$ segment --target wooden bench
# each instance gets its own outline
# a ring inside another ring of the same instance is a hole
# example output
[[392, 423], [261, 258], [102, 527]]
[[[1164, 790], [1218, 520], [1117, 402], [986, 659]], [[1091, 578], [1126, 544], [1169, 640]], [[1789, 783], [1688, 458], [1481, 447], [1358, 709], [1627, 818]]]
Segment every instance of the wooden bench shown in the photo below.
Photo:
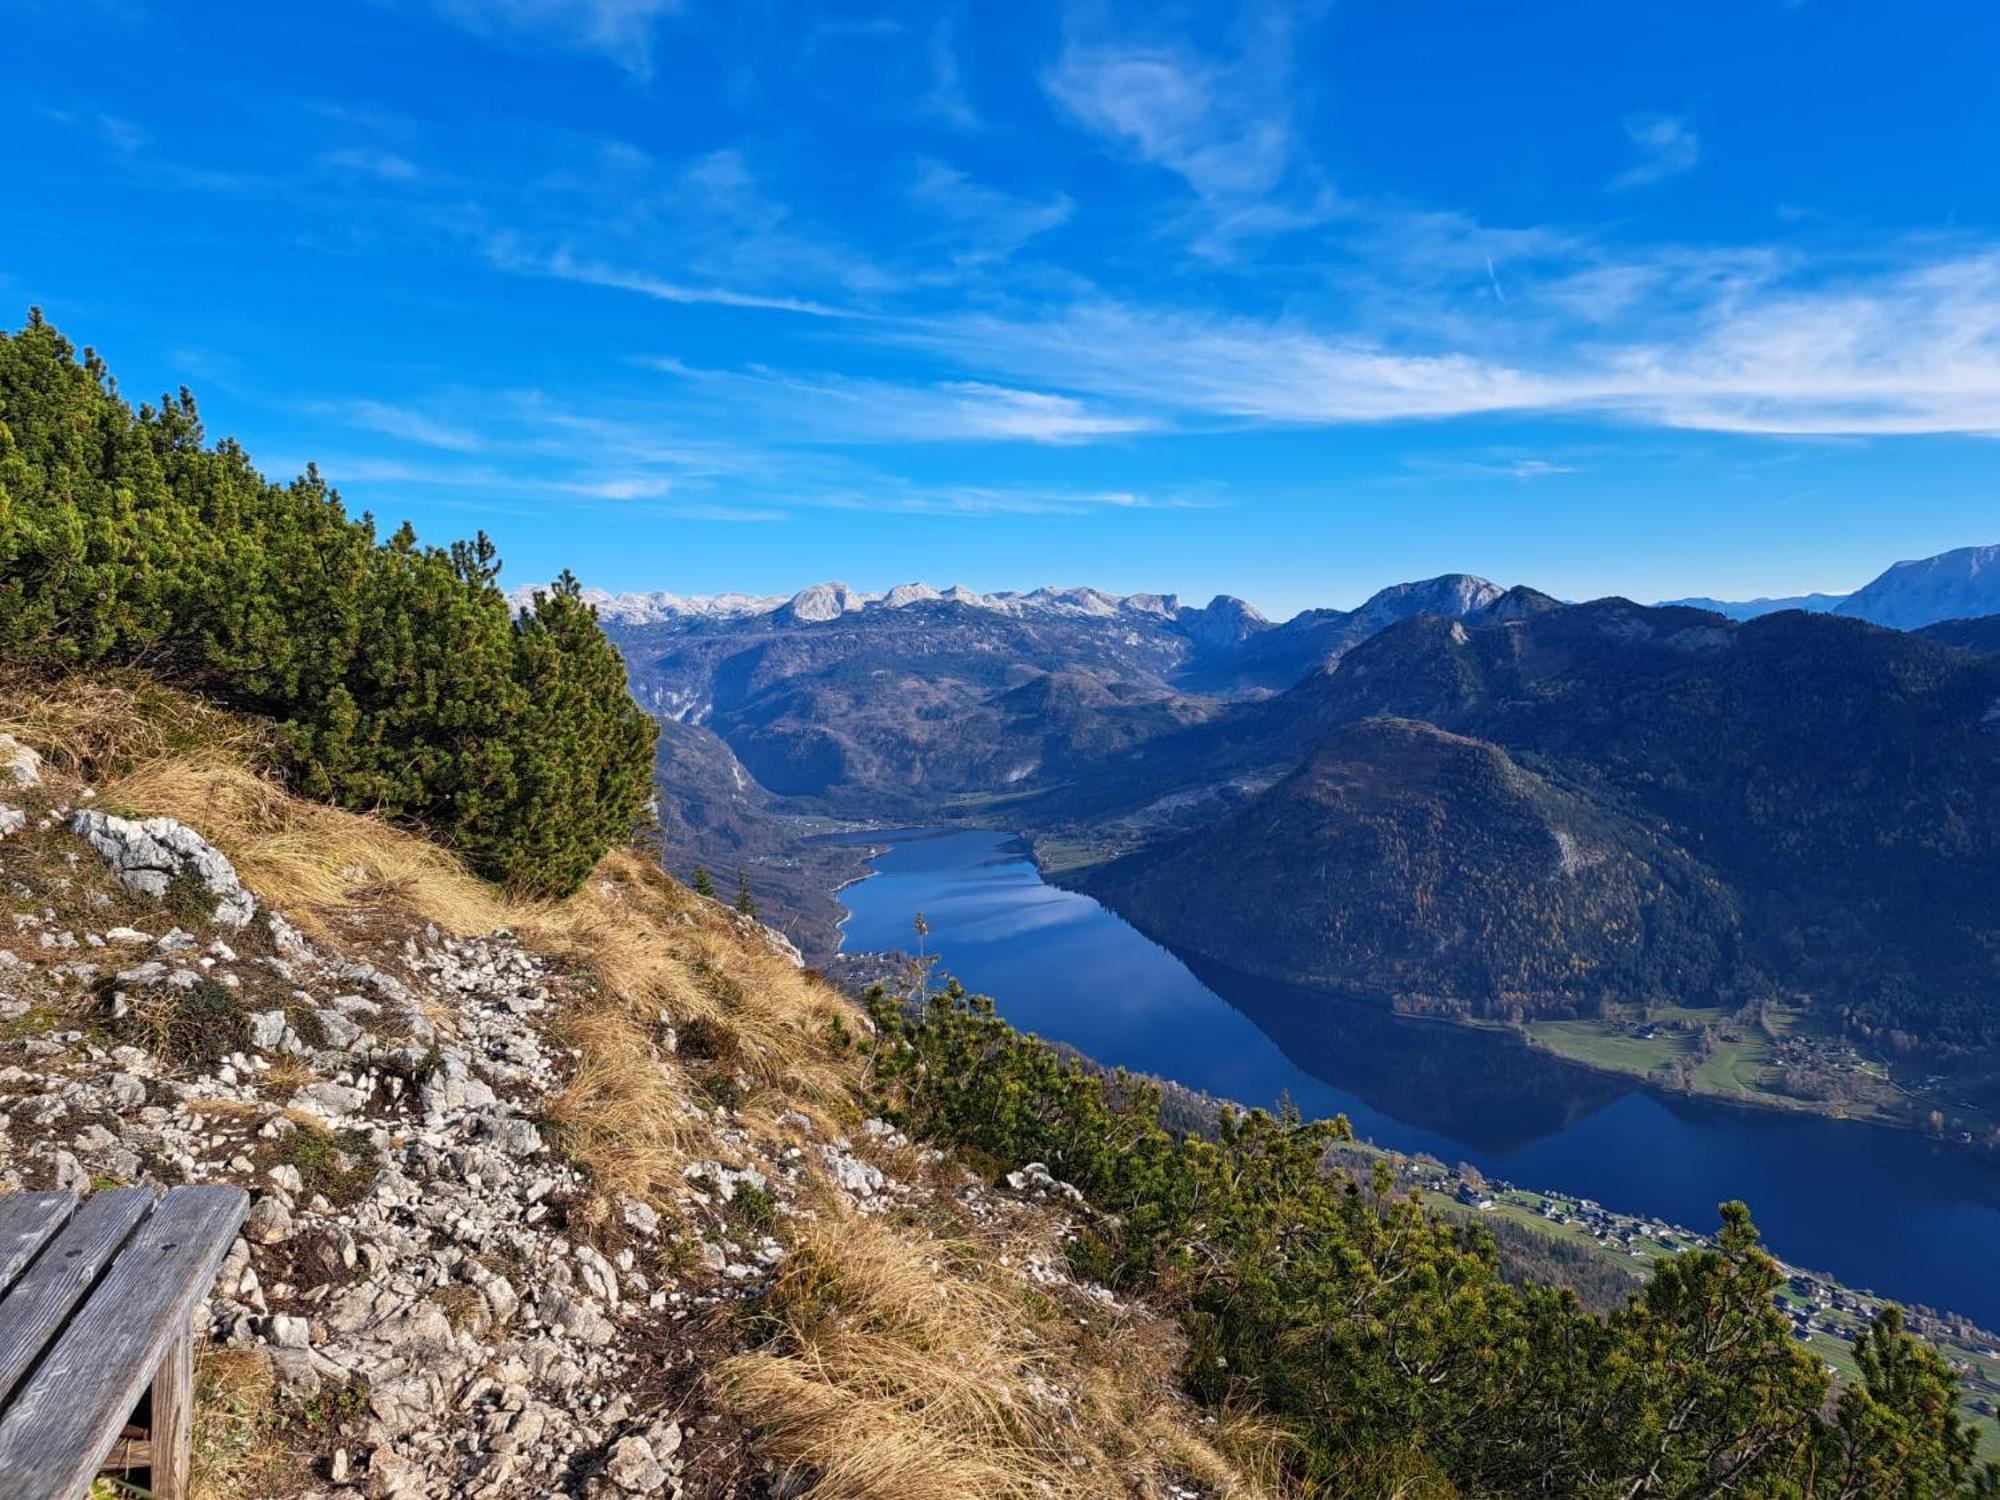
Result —
[[247, 1209], [247, 1194], [234, 1186], [170, 1188], [162, 1197], [145, 1188], [103, 1190], [80, 1202], [69, 1192], [26, 1192], [0, 1196], [0, 1496], [7, 1500], [76, 1500], [101, 1472], [121, 1472], [163, 1500], [182, 1500], [188, 1491], [195, 1310], [208, 1293]]

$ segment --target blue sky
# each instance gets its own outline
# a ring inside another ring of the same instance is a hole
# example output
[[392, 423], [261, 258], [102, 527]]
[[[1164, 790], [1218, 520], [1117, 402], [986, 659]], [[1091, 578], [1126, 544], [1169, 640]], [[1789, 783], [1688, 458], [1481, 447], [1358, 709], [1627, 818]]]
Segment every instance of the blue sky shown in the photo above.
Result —
[[601, 587], [780, 592], [829, 576], [869, 589], [910, 579], [991, 589], [1051, 583], [1243, 595], [1277, 615], [1455, 568], [1582, 598], [1852, 588], [1890, 561], [2000, 537], [2000, 9], [1981, 0], [1490, 4], [1363, 0], [1308, 4], [773, 4], [731, 0], [389, 0], [308, 6], [55, 0], [10, 7], [11, 83], [1, 103], [0, 294], [17, 325], [30, 303], [107, 357], [132, 397], [190, 384], [214, 434], [233, 433], [274, 473], [317, 460], [352, 504], [440, 541], [486, 527], [521, 583], [567, 567]]

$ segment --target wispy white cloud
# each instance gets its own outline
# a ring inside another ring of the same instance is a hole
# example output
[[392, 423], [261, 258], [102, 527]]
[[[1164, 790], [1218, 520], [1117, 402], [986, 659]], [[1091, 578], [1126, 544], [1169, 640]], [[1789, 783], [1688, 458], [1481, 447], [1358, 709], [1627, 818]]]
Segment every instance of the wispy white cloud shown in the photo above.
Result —
[[513, 234], [492, 235], [485, 244], [487, 258], [496, 268], [512, 272], [632, 292], [658, 301], [687, 305], [708, 305], [785, 312], [815, 317], [838, 318], [857, 316], [852, 311], [805, 299], [740, 291], [724, 287], [687, 285], [638, 270], [576, 255], [565, 245], [545, 254], [527, 250]]
[[92, 131], [120, 155], [132, 156], [150, 144], [150, 136], [142, 128], [122, 116], [91, 108], [78, 109], [50, 108], [43, 111], [46, 117], [60, 125]]
[[696, 401], [727, 413], [734, 423], [768, 442], [833, 444], [988, 441], [1072, 444], [1148, 430], [1156, 424], [1149, 417], [1092, 405], [1067, 394], [1017, 388], [980, 380], [913, 382], [842, 376], [800, 376], [764, 369], [736, 371], [694, 369], [674, 357], [640, 361], [696, 389]]
[[1110, 44], [1068, 46], [1046, 81], [1052, 97], [1082, 125], [1123, 145], [1142, 160], [1179, 175], [1201, 196], [1208, 199], [1253, 198], [1274, 189], [1284, 172], [1290, 143], [1287, 122], [1240, 97], [1221, 66], [1186, 51]]
[[861, 487], [832, 487], [799, 495], [800, 502], [817, 508], [926, 515], [990, 516], [995, 515], [1079, 516], [1107, 511], [1198, 510], [1220, 508], [1223, 502], [1211, 496], [1029, 486], [927, 485], [889, 475]]
[[878, 431], [908, 440], [942, 439], [1011, 440], [1060, 444], [1141, 431], [1152, 425], [1145, 419], [1094, 410], [1070, 396], [1006, 387], [978, 381], [954, 381], [928, 388], [895, 386], [884, 382], [845, 382], [830, 391]]
[[909, 191], [914, 204], [945, 221], [961, 242], [960, 258], [970, 263], [1004, 259], [1029, 240], [1068, 221], [1075, 207], [1072, 198], [1059, 191], [1042, 198], [1024, 198], [975, 181], [958, 169], [937, 160], [921, 160]]
[[554, 486], [562, 491], [591, 498], [617, 501], [661, 499], [674, 491], [677, 482], [667, 476], [639, 474], [614, 476], [605, 478], [562, 482]]
[[313, 403], [309, 410], [351, 427], [374, 432], [424, 446], [459, 452], [476, 452], [487, 446], [485, 440], [470, 428], [434, 418], [408, 406], [370, 399], [350, 399]]
[[679, 0], [434, 0], [435, 9], [446, 19], [482, 38], [511, 45], [546, 44], [603, 57], [641, 81], [651, 77], [655, 26], [661, 18], [680, 10]]
[[1700, 139], [1681, 117], [1658, 113], [1642, 113], [1628, 116], [1622, 124], [1635, 152], [1635, 161], [1611, 179], [1609, 186], [1615, 189], [1627, 189], [1649, 185], [1690, 170], [1697, 165], [1700, 158]]
[[267, 176], [235, 170], [193, 165], [167, 159], [158, 152], [152, 132], [122, 116], [92, 108], [43, 110], [44, 116], [56, 123], [97, 136], [121, 167], [141, 178], [151, 178], [194, 191], [232, 193], [273, 191], [283, 186]]
[[1704, 430], [1808, 436], [2000, 432], [2000, 250], [1879, 268], [1805, 274], [1775, 263], [1763, 277], [1690, 277], [1679, 264], [1635, 269], [1633, 291], [1611, 327], [1580, 328], [1560, 295], [1552, 304], [1517, 296], [1505, 316], [1474, 327], [1440, 319], [1459, 339], [1443, 344], [1390, 343], [1366, 329], [1326, 331], [1307, 324], [1095, 301], [1040, 318], [1010, 319], [984, 314], [918, 321], [888, 331], [890, 336], [989, 371], [1146, 411], [1258, 422], [1326, 424], [1405, 420], [1500, 412], [1599, 412], [1642, 423]]
[[[491, 464], [418, 463], [367, 456], [334, 456], [316, 461], [320, 472], [353, 503], [376, 509], [408, 489], [424, 492], [427, 503], [449, 503], [455, 495], [466, 507], [530, 516], [549, 504], [600, 502], [662, 518], [737, 524], [763, 524], [786, 519], [788, 508], [756, 502], [709, 498], [678, 499], [674, 481], [654, 474], [536, 474]], [[279, 473], [303, 469], [304, 461], [280, 459], [270, 466]]]
[[1043, 81], [1048, 95], [1066, 115], [1128, 156], [1176, 175], [1191, 189], [1202, 209], [1193, 245], [1210, 256], [1226, 256], [1242, 238], [1278, 233], [1322, 221], [1336, 209], [1338, 198], [1303, 169], [1293, 118], [1295, 99], [1290, 63], [1296, 22], [1290, 7], [1274, 4], [1247, 10], [1238, 47], [1226, 54], [1206, 51], [1180, 39], [1141, 41], [1124, 32], [1072, 35]]
[[1438, 480], [1500, 478], [1526, 482], [1574, 474], [1580, 471], [1575, 464], [1534, 456], [1498, 454], [1492, 456], [1457, 459], [1440, 459], [1427, 456], [1414, 457], [1404, 462], [1411, 480]]
[[931, 87], [921, 101], [921, 107], [927, 113], [960, 130], [975, 130], [982, 124], [965, 88], [958, 52], [957, 29], [960, 12], [954, 7], [941, 14], [933, 24], [928, 39], [928, 58], [931, 74]]
[[367, 147], [349, 147], [326, 152], [318, 158], [320, 167], [337, 171], [355, 173], [391, 182], [412, 182], [421, 176], [420, 170], [411, 160], [393, 152]]

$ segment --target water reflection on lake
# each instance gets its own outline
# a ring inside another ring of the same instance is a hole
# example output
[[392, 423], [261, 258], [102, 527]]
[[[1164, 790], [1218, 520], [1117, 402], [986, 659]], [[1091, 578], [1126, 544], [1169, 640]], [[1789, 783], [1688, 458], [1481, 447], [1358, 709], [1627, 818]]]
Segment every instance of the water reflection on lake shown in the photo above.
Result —
[[853, 952], [910, 948], [913, 914], [923, 911], [944, 966], [1018, 1027], [1071, 1045], [1101, 1062], [1149, 1072], [1240, 1103], [1270, 1105], [1287, 1096], [1309, 1115], [1348, 1114], [1359, 1135], [1396, 1150], [1428, 1152], [1519, 1183], [1593, 1197], [1616, 1209], [1708, 1228], [1722, 1199], [1744, 1197], [1777, 1254], [1885, 1294], [1958, 1311], [1989, 1327], [2000, 1325], [2000, 1171], [1981, 1159], [1902, 1131], [1664, 1097], [1525, 1047], [1512, 1037], [1396, 1016], [1382, 1009], [1248, 977], [1157, 945], [1087, 897], [1044, 884], [1020, 839], [988, 831], [911, 832], [868, 837], [886, 849], [870, 878], [843, 891], [845, 946]]

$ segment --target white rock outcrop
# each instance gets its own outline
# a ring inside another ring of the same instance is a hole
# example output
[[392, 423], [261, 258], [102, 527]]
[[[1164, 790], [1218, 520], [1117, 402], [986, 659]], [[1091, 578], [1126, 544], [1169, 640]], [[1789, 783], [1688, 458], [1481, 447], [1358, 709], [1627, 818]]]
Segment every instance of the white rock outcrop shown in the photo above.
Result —
[[88, 809], [75, 812], [70, 825], [113, 869], [127, 889], [162, 898], [176, 879], [191, 873], [217, 899], [213, 920], [230, 927], [246, 927], [256, 912], [256, 900], [242, 884], [229, 860], [199, 835], [174, 819], [158, 817], [136, 821]]
[[18, 789], [31, 789], [40, 785], [42, 761], [38, 753], [9, 734], [0, 733], [0, 778], [10, 782]]

